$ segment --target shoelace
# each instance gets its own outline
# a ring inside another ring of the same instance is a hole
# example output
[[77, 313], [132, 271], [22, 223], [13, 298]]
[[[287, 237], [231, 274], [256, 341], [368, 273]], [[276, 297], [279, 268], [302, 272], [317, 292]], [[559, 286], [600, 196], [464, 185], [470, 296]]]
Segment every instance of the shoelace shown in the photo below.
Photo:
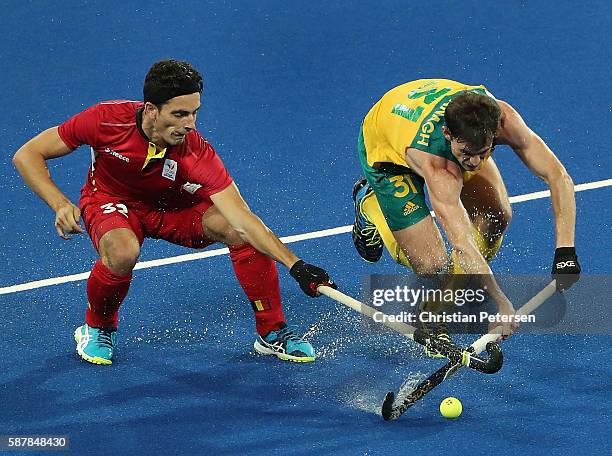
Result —
[[449, 343], [451, 342], [451, 338], [450, 338], [449, 334], [445, 333], [440, 333], [436, 336], [437, 338], [437, 339], [444, 342]]
[[444, 342], [450, 343], [451, 341], [450, 335], [449, 335], [447, 327], [445, 323], [439, 323], [438, 326], [437, 330], [435, 331], [437, 340], [440, 340]]
[[98, 346], [107, 348], [112, 349], [113, 347], [112, 340], [112, 336], [111, 332], [102, 330], [99, 330], [97, 338], [97, 342]]
[[362, 218], [364, 223], [364, 227], [360, 230], [360, 234], [365, 238], [366, 242], [366, 246], [374, 246], [378, 247], [382, 243], [382, 239], [379, 232], [374, 223], [371, 222], [361, 211], [361, 206], [359, 211], [360, 215], [360, 218]]
[[370, 223], [371, 222], [366, 222], [366, 226], [361, 230], [362, 237], [363, 235], [366, 240], [366, 246], [378, 246], [383, 241], [375, 225]]
[[297, 341], [301, 340], [295, 333], [286, 326], [284, 328], [280, 328], [276, 331], [280, 339], [284, 340], [288, 340]]

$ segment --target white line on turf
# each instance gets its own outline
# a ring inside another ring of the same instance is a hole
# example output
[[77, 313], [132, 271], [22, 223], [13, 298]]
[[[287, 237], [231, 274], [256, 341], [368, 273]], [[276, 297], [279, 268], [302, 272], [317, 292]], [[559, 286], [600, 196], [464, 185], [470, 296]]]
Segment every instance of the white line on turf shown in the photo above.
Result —
[[[140, 262], [136, 264], [135, 269], [145, 269], [217, 256], [229, 253], [227, 248], [216, 249], [147, 261]], [[39, 280], [0, 288], [0, 295], [7, 294], [87, 279], [90, 272], [82, 273]], [[296, 235], [282, 237], [281, 240], [285, 243], [290, 243], [347, 233], [351, 231], [353, 225], [347, 225], [334, 228]], [[545, 198], [550, 197], [550, 191], [547, 190], [510, 197], [510, 203], [516, 203]], [[575, 191], [577, 192], [605, 187], [612, 186], [612, 179], [604, 180], [581, 184], [575, 186]]]

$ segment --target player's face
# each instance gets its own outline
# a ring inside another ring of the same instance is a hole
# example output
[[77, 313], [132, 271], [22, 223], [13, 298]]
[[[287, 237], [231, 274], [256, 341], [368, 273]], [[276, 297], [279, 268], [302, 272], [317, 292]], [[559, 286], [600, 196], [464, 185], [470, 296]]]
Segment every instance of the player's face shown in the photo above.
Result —
[[449, 131], [444, 125], [442, 130], [445, 137], [450, 143], [452, 153], [463, 168], [467, 171], [476, 171], [481, 167], [485, 159], [491, 155], [494, 149], [493, 137], [487, 141], [487, 145], [479, 149], [475, 149], [465, 142], [461, 142], [451, 136]]
[[181, 144], [184, 140], [186, 135], [195, 129], [195, 124], [198, 111], [200, 107], [200, 93], [194, 93], [175, 97], [169, 100], [153, 113], [154, 115], [153, 127], [155, 134], [165, 145], [170, 146]]
[[463, 168], [467, 171], [476, 171], [481, 167], [485, 159], [489, 157], [493, 151], [494, 147], [492, 139], [485, 147], [475, 151], [470, 145], [464, 142], [460, 142], [454, 139], [451, 139], [451, 150], [453, 154], [457, 159]]

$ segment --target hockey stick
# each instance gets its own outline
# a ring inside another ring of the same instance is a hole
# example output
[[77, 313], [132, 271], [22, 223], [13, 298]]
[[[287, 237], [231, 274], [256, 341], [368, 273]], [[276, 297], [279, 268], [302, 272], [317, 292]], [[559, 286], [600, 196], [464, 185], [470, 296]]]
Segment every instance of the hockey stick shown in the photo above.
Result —
[[[382, 319], [381, 323], [429, 349], [440, 353], [449, 359], [451, 363], [466, 366], [483, 373], [491, 374], [497, 372], [502, 367], [503, 361], [503, 356], [498, 344], [494, 341], [487, 344], [481, 352], [485, 349], [488, 353], [489, 357], [485, 358], [478, 356], [468, 349], [463, 349], [456, 346], [454, 344], [442, 341], [435, 338], [430, 338], [429, 334], [419, 328], [415, 328], [403, 322], [390, 322], [386, 319]], [[376, 321], [374, 316], [378, 311], [371, 307], [339, 291], [327, 286], [319, 286], [318, 291], [334, 300], [351, 308], [362, 314], [367, 316]]]
[[[455, 373], [463, 364], [451, 359], [448, 363], [417, 385], [407, 397], [403, 399], [400, 404], [394, 406], [395, 392], [390, 392], [386, 395], [382, 405], [382, 415], [385, 421], [394, 420], [400, 416], [409, 408], [430, 391]], [[518, 310], [516, 315], [528, 315], [534, 312], [537, 308], [554, 294], [556, 290], [556, 282], [553, 280]], [[484, 335], [474, 342], [467, 350], [471, 353], [469, 356], [473, 356], [482, 352], [486, 348], [488, 352], [488, 345], [494, 343], [500, 336], [499, 329], [501, 328], [497, 327], [493, 331]]]

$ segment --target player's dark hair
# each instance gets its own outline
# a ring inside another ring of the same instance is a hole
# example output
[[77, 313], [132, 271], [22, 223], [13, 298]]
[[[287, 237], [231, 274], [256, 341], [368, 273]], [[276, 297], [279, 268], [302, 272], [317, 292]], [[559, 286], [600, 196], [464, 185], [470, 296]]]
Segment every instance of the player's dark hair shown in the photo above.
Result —
[[153, 103], [159, 107], [169, 100], [177, 96], [186, 95], [194, 93], [201, 93], [203, 89], [203, 80], [200, 74], [187, 61], [167, 60], [155, 62], [148, 72], [145, 78], [143, 90], [144, 101]]
[[479, 150], [486, 146], [496, 133], [501, 115], [501, 110], [498, 104], [493, 98], [483, 94], [472, 92], [464, 92], [457, 96], [450, 102], [445, 111], [445, 117], [446, 125], [452, 138], [469, 145], [471, 149]]

